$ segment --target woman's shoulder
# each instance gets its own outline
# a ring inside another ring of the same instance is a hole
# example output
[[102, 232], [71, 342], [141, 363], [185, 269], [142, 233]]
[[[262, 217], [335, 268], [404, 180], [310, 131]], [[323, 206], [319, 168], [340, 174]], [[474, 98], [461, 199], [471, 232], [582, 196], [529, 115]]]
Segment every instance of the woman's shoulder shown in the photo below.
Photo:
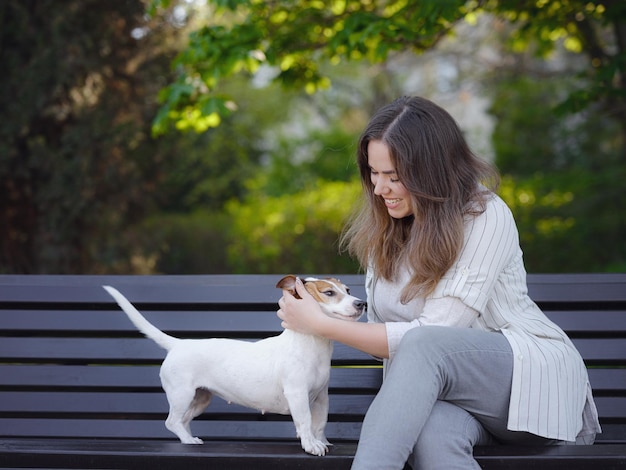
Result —
[[492, 216], [498, 214], [498, 213], [512, 216], [512, 213], [509, 207], [503, 199], [499, 195], [492, 191], [485, 188], [483, 189], [470, 204], [471, 204], [470, 208], [467, 212], [470, 218], [476, 218], [484, 215], [487, 216]]
[[500, 196], [493, 192], [484, 193], [482, 207], [477, 212], [470, 216], [468, 223], [475, 228], [482, 226], [484, 229], [493, 230], [516, 230], [516, 224], [512, 213], [509, 207], [506, 203]]
[[507, 213], [511, 213], [510, 209], [506, 202], [497, 194], [490, 191], [486, 196], [485, 200], [485, 204], [486, 210], [499, 211], [503, 211]]

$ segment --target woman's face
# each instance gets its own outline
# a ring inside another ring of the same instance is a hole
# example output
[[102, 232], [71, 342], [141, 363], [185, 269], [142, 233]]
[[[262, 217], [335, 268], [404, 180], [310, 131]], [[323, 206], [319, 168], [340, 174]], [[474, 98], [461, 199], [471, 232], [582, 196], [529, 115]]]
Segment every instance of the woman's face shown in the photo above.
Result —
[[412, 204], [409, 192], [399, 180], [396, 170], [392, 162], [388, 147], [382, 141], [376, 140], [371, 140], [368, 144], [368, 163], [370, 171], [370, 178], [374, 188], [374, 194], [382, 198], [391, 217], [398, 219], [406, 217], [412, 214]]

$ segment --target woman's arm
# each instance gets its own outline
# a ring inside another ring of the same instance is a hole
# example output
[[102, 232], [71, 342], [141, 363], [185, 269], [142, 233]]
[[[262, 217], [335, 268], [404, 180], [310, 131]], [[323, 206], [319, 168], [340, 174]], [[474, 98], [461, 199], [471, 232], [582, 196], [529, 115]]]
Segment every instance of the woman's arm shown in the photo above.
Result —
[[381, 358], [388, 358], [389, 354], [385, 324], [355, 322], [329, 317], [323, 313], [319, 305], [304, 287], [299, 278], [296, 283], [296, 291], [302, 299], [298, 299], [287, 291], [283, 291], [283, 296], [279, 301], [278, 317], [282, 320], [282, 327], [299, 332], [326, 337], [331, 340], [337, 341], [360, 350], [371, 355]]

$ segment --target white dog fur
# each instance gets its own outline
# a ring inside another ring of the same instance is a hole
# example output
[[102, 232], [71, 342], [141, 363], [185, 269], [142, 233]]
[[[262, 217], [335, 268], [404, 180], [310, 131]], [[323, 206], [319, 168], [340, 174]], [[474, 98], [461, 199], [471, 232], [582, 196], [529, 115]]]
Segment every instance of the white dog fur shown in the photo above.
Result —
[[[166, 427], [180, 438], [181, 442], [187, 444], [201, 444], [202, 440], [191, 435], [190, 426], [192, 419], [204, 412], [214, 394], [227, 401], [265, 412], [291, 415], [303, 449], [312, 455], [325, 455], [329, 444], [324, 433], [328, 412], [328, 386], [333, 345], [329, 339], [284, 330], [280, 335], [253, 342], [219, 338], [195, 340], [175, 338], [164, 333], [148, 322], [120, 292], [109, 286], [103, 286], [116, 301], [139, 330], [168, 352], [160, 370], [161, 382], [170, 406]], [[365, 302], [350, 295], [346, 286], [336, 279], [323, 279], [307, 278], [304, 282], [306, 290], [313, 295], [327, 315], [348, 320], [358, 320], [365, 308]], [[287, 276], [280, 280], [276, 287], [295, 293], [295, 276]]]

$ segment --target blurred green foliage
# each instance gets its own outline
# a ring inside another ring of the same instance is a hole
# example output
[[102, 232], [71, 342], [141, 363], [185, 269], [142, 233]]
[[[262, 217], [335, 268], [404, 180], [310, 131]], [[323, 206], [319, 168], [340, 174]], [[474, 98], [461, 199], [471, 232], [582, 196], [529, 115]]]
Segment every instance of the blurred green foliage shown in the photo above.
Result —
[[[62, 9], [54, 2], [7, 1], [0, 4], [0, 59], [5, 66], [0, 82], [0, 273], [337, 273], [357, 271], [356, 262], [338, 253], [338, 236], [360, 193], [354, 160], [356, 139], [374, 105], [389, 100], [389, 82], [369, 71], [361, 60], [381, 61], [394, 51], [424, 51], [436, 45], [461, 18], [471, 23], [483, 9], [515, 22], [509, 42], [514, 51], [534, 50], [543, 57], [558, 44], [589, 55], [589, 66], [578, 75], [538, 77], [518, 69], [491, 77], [488, 85], [496, 126], [493, 139], [497, 162], [504, 176], [500, 192], [515, 214], [529, 272], [626, 271], [626, 215], [625, 170], [626, 95], [619, 86], [626, 62], [618, 44], [597, 42], [626, 27], [626, 9], [618, 2], [544, 1], [540, 2], [431, 0], [423, 2], [291, 1], [266, 2], [230, 0], [208, 2], [212, 20], [194, 23], [191, 15], [179, 20], [173, 10], [191, 3], [166, 0], [111, 2], [107, 0], [66, 0]], [[268, 73], [266, 83], [255, 83], [254, 71]], [[187, 25], [199, 24], [186, 45]], [[310, 94], [333, 83], [327, 93]], [[314, 117], [299, 111], [318, 108]], [[333, 76], [333, 63], [343, 68]]]
[[527, 269], [534, 272], [626, 271], [626, 187], [621, 183], [626, 176], [626, 166], [621, 164], [622, 144], [619, 140], [619, 124], [599, 106], [589, 106], [585, 110], [573, 115], [545, 112], [556, 107], [561, 96], [572, 87], [570, 77], [556, 77], [533, 81], [526, 76], [501, 81], [497, 86], [491, 111], [497, 118], [493, 139], [498, 167], [505, 176], [500, 193], [511, 208], [517, 221]]
[[[622, 131], [626, 135], [626, 46], [623, 38], [626, 33], [626, 4], [622, 1], [562, 0], [422, 0], [418, 1], [392, 0], [385, 1], [337, 0], [325, 2], [315, 0], [233, 1], [215, 0], [209, 3], [214, 9], [215, 20], [194, 30], [189, 43], [176, 59], [177, 76], [161, 93], [162, 108], [155, 121], [155, 130], [159, 132], [173, 122], [179, 128], [205, 127], [219, 124], [220, 116], [230, 113], [237, 99], [235, 95], [222, 93], [218, 84], [236, 74], [253, 74], [262, 66], [275, 67], [278, 71], [273, 80], [287, 86], [304, 90], [310, 94], [330, 86], [331, 78], [320, 64], [362, 61], [381, 63], [396, 51], [423, 52], [433, 48], [452, 31], [456, 23], [463, 20], [473, 25], [478, 15], [489, 13], [513, 26], [505, 40], [513, 52], [533, 50], [536, 56], [546, 59], [558, 46], [588, 56], [589, 66], [580, 74], [583, 81], [561, 100], [565, 109], [578, 110], [600, 102], [623, 122]], [[171, 4], [173, 0], [151, 0], [151, 10], [155, 12]]]
[[[273, 79], [285, 86], [301, 89], [310, 95], [331, 85], [330, 77], [322, 69], [322, 64], [367, 60], [373, 63], [382, 62], [394, 51], [409, 50], [420, 53], [434, 46], [467, 11], [464, 0], [429, 0], [413, 1], [395, 0], [383, 2], [354, 0], [335, 0], [328, 2], [313, 0], [289, 1], [227, 1], [217, 0], [209, 3], [215, 8], [215, 16], [221, 19], [197, 29], [191, 34], [189, 45], [176, 58], [177, 78], [160, 93], [162, 108], [155, 120], [154, 126], [156, 133], [172, 124], [185, 128], [219, 125], [221, 115], [229, 114], [238, 97], [220, 92], [219, 84], [235, 74], [253, 74], [263, 65], [276, 68], [278, 72]], [[152, 0], [152, 12], [170, 5], [172, 0]]]
[[262, 171], [248, 181], [249, 194], [242, 200], [231, 200], [225, 208], [231, 222], [229, 241], [227, 248], [229, 264], [233, 272], [242, 273], [250, 272], [271, 273], [333, 273], [356, 272], [358, 265], [345, 254], [339, 255], [338, 237], [360, 194], [360, 181], [357, 177], [355, 158], [355, 136], [343, 130], [339, 122], [326, 131], [312, 130], [301, 138], [282, 138], [275, 142], [270, 158]]
[[140, 1], [106, 2], [92, 0], [85, 2], [66, 2], [62, 8], [54, 2], [32, 2], [10, 1], [0, 4], [0, 60], [3, 66], [0, 82], [0, 220], [2, 243], [0, 250], [0, 272], [97, 272], [116, 260], [120, 250], [114, 235], [125, 222], [141, 216], [146, 208], [143, 196], [149, 193], [155, 177], [154, 160], [167, 158], [154, 143], [144, 137], [150, 132], [150, 108], [157, 104], [149, 98], [161, 86], [155, 71], [167, 69], [173, 53], [161, 44], [155, 54], [148, 53], [165, 33], [157, 27], [154, 37], [146, 40], [144, 50], [132, 39], [131, 32], [143, 22], [144, 6]]
[[128, 255], [131, 271], [144, 274], [159, 273], [179, 273], [190, 274], [227, 273], [232, 271], [227, 255], [231, 222], [230, 217], [222, 211], [216, 212], [205, 210], [198, 210], [192, 213], [160, 213], [145, 219], [125, 232], [126, 245], [132, 247]]
[[233, 225], [228, 250], [228, 258], [233, 271], [237, 273], [349, 273], [358, 271], [358, 265], [347, 256], [338, 254], [338, 236], [361, 191], [360, 181], [349, 183], [318, 180], [300, 192], [278, 196], [268, 196], [260, 198], [251, 198], [243, 203], [233, 201], [227, 207], [227, 212], [232, 218]]

